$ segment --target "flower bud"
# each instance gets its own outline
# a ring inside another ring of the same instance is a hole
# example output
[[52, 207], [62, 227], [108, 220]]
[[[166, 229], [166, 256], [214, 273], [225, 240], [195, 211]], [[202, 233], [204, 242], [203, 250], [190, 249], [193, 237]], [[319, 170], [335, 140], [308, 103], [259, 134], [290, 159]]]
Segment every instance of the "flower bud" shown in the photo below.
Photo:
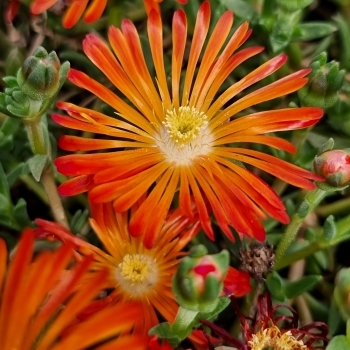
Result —
[[314, 164], [314, 168], [316, 173], [321, 176], [325, 178], [327, 184], [334, 187], [340, 187], [348, 185], [350, 181], [350, 149], [345, 149], [343, 150], [333, 150], [327, 151], [315, 157]]
[[350, 318], [350, 268], [343, 268], [337, 273], [336, 280], [334, 292], [334, 299], [342, 316], [346, 320]]
[[61, 73], [61, 65], [56, 53], [52, 51], [49, 55], [43, 47], [39, 47], [35, 50], [34, 54], [26, 59], [17, 74], [17, 81], [19, 86], [24, 93], [33, 100], [38, 101], [42, 101], [53, 97], [58, 91], [60, 87]]
[[343, 70], [339, 70], [339, 63], [334, 61], [327, 63], [327, 54], [324, 52], [314, 58], [310, 65], [312, 71], [309, 76], [309, 81], [303, 88], [298, 91], [299, 98], [305, 106], [312, 106], [324, 108], [328, 108], [334, 105], [338, 99], [338, 92], [342, 85], [344, 79], [345, 71]]
[[190, 310], [202, 312], [209, 312], [215, 309], [218, 303], [223, 287], [223, 282], [228, 270], [229, 262], [229, 253], [225, 250], [217, 254], [211, 255], [206, 255], [207, 249], [201, 245], [191, 249], [188, 256], [182, 259], [179, 265], [178, 270], [173, 280], [173, 290], [179, 304], [183, 307]]

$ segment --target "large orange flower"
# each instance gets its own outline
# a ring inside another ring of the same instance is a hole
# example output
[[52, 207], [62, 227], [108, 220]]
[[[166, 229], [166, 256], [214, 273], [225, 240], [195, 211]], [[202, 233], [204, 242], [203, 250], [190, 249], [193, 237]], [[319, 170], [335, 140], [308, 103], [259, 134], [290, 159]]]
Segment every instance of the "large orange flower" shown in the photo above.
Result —
[[[267, 184], [242, 164], [247, 163], [301, 188], [314, 189], [314, 184], [308, 179], [321, 180], [319, 176], [262, 152], [238, 147], [240, 143], [257, 143], [295, 153], [295, 147], [289, 142], [266, 133], [304, 128], [315, 124], [322, 117], [322, 110], [317, 108], [291, 108], [253, 113], [237, 118], [237, 114], [256, 104], [276, 98], [295, 91], [306, 84], [309, 69], [304, 69], [250, 93], [239, 99], [233, 99], [245, 89], [278, 70], [288, 59], [282, 54], [270, 60], [219, 94], [218, 90], [229, 75], [240, 63], [262, 51], [262, 47], [250, 47], [234, 53], [250, 35], [247, 23], [243, 23], [233, 35], [229, 36], [233, 22], [233, 14], [228, 10], [218, 21], [204, 51], [202, 49], [207, 36], [210, 20], [210, 5], [204, 1], [198, 12], [188, 62], [184, 63], [187, 32], [186, 14], [180, 9], [174, 13], [172, 35], [173, 41], [170, 92], [168, 88], [169, 79], [164, 68], [162, 22], [158, 13], [152, 10], [148, 19], [148, 34], [156, 75], [156, 84], [152, 79], [144, 58], [139, 37], [134, 25], [128, 20], [123, 21], [121, 30], [114, 27], [109, 28], [109, 39], [113, 52], [97, 35], [88, 35], [83, 44], [85, 53], [135, 107], [133, 107], [107, 88], [80, 71], [71, 70], [69, 76], [71, 82], [93, 93], [114, 108], [118, 117], [113, 118], [93, 110], [62, 102], [57, 105], [68, 112], [69, 116], [54, 115], [53, 120], [66, 127], [106, 135], [101, 139], [90, 139], [64, 135], [59, 141], [60, 148], [70, 151], [98, 151], [116, 148], [102, 153], [78, 154], [61, 157], [55, 161], [58, 171], [74, 178], [61, 185], [59, 190], [62, 195], [72, 195], [88, 191], [92, 202], [99, 203], [112, 202], [116, 212], [125, 212], [142, 196], [147, 193], [147, 198], [130, 221], [130, 233], [134, 236], [143, 234], [145, 247], [152, 248], [175, 195], [179, 190], [179, 207], [190, 218], [193, 214], [190, 197], [194, 196], [202, 226], [210, 239], [214, 237], [210, 217], [211, 210], [225, 235], [234, 240], [229, 226], [235, 227], [239, 234], [264, 240], [265, 232], [260, 220], [265, 219], [267, 214], [283, 223], [289, 223], [283, 202]], [[185, 74], [181, 73], [185, 63]], [[196, 71], [201, 54], [202, 58]]]
[[[91, 23], [99, 19], [102, 15], [105, 9], [107, 4], [107, 0], [94, 0], [90, 1], [90, 5], [88, 6], [90, 0], [68, 0], [69, 7], [66, 11], [62, 21], [63, 27], [68, 29], [74, 26], [79, 20], [83, 16], [84, 22]], [[41, 13], [45, 11], [54, 5], [59, 1], [57, 0], [33, 0], [31, 7], [31, 12], [36, 15]], [[160, 12], [159, 5], [158, 3], [162, 2], [162, 0], [144, 0], [144, 4], [147, 12], [148, 13], [153, 9]], [[188, 0], [177, 0], [178, 3], [186, 4]]]
[[[109, 275], [106, 270], [96, 273], [83, 288], [79, 288], [82, 281], [86, 276], [93, 260], [91, 255], [83, 259], [70, 270], [65, 270], [72, 258], [73, 250], [71, 245], [66, 245], [54, 252], [45, 251], [37, 255], [32, 263], [34, 234], [29, 230], [24, 232], [20, 242], [15, 256], [7, 268], [7, 252], [5, 242], [0, 239], [0, 349], [5, 350], [19, 349], [23, 350], [38, 349], [44, 350], [71, 349], [85, 349], [92, 346], [100, 350], [129, 348], [142, 350], [146, 348], [144, 336], [130, 335], [133, 326], [142, 311], [137, 304], [133, 303], [112, 306], [101, 311], [85, 322], [80, 323], [71, 334], [62, 337], [63, 332], [75, 319], [80, 312], [86, 308], [102, 289], [102, 285]], [[122, 332], [123, 335], [100, 346], [96, 345]], [[122, 317], [113, 317], [117, 314]]]
[[[177, 269], [179, 258], [186, 254], [181, 249], [199, 232], [200, 226], [198, 218], [190, 219], [181, 214], [179, 208], [169, 214], [152, 249], [146, 249], [142, 241], [142, 237], [131, 237], [128, 231], [129, 216], [133, 216], [139, 203], [134, 206], [130, 212], [115, 213], [110, 202], [106, 204], [91, 204], [92, 214], [91, 225], [108, 252], [102, 250], [74, 236], [58, 224], [39, 219], [35, 222], [40, 226], [36, 229], [37, 236], [43, 238], [58, 239], [65, 243], [73, 243], [77, 253], [76, 257], [79, 261], [84, 255], [93, 254], [95, 260], [90, 267], [91, 278], [102, 269], [108, 269], [109, 277], [103, 287], [108, 290], [112, 290], [111, 294], [104, 299], [96, 301], [96, 305], [86, 310], [86, 314], [109, 303], [122, 304], [132, 302], [139, 304], [143, 313], [135, 327], [136, 333], [147, 333], [149, 329], [159, 323], [157, 312], [163, 316], [169, 323], [173, 321], [179, 308], [172, 290], [172, 279]], [[249, 275], [231, 268], [234, 272], [229, 275], [230, 279], [234, 278], [241, 281], [240, 285], [234, 285], [234, 281], [228, 281], [226, 291], [240, 297], [250, 292]]]

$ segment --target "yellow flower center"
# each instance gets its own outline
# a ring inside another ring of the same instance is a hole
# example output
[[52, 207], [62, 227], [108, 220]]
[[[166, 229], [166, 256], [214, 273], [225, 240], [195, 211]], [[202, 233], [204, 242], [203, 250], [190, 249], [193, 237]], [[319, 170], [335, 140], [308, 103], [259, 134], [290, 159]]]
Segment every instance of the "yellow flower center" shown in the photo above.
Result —
[[283, 333], [280, 331], [278, 327], [274, 325], [270, 328], [262, 329], [252, 336], [252, 341], [251, 339], [248, 343], [252, 350], [308, 350], [308, 348], [301, 340], [297, 340], [290, 331]]
[[187, 106], [181, 106], [178, 110], [174, 109], [166, 111], [165, 121], [163, 123], [167, 129], [167, 131], [170, 136], [176, 143], [180, 147], [190, 143], [197, 138], [201, 131], [207, 124], [207, 117], [203, 112], [199, 112], [196, 108]]
[[158, 276], [158, 272], [157, 266], [154, 260], [147, 255], [137, 254], [126, 254], [123, 259], [123, 260], [118, 266], [116, 274], [117, 279], [122, 290], [134, 297], [142, 297], [146, 293], [153, 287], [157, 280]]

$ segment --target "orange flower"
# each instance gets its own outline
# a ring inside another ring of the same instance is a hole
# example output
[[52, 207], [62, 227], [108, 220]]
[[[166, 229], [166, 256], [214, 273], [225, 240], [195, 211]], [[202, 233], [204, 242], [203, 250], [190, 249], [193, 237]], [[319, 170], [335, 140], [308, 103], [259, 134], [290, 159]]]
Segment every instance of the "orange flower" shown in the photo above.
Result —
[[[69, 76], [71, 82], [93, 93], [114, 108], [119, 118], [113, 118], [93, 110], [62, 102], [57, 105], [68, 112], [69, 116], [54, 115], [53, 119], [62, 126], [104, 135], [101, 139], [88, 139], [72, 136], [63, 136], [59, 141], [60, 148], [70, 151], [100, 151], [95, 154], [78, 154], [61, 157], [55, 161], [58, 171], [74, 178], [61, 185], [59, 190], [62, 195], [72, 195], [88, 191], [91, 201], [97, 203], [112, 202], [116, 212], [125, 212], [144, 194], [149, 194], [130, 222], [131, 236], [143, 235], [145, 247], [151, 248], [157, 240], [160, 229], [175, 195], [179, 190], [179, 207], [189, 218], [193, 215], [190, 196], [194, 196], [202, 226], [209, 237], [214, 238], [209, 213], [213, 211], [217, 222], [226, 235], [233, 240], [230, 226], [234, 227], [242, 238], [244, 234], [262, 241], [266, 234], [260, 220], [265, 219], [267, 214], [283, 223], [289, 223], [283, 202], [267, 184], [242, 164], [247, 163], [301, 188], [312, 189], [316, 186], [308, 179], [323, 180], [319, 176], [262, 152], [238, 147], [239, 143], [257, 143], [295, 153], [295, 147], [289, 142], [266, 133], [304, 128], [315, 124], [322, 117], [323, 111], [317, 108], [291, 108], [253, 113], [237, 118], [238, 113], [254, 105], [294, 92], [306, 84], [309, 69], [304, 69], [250, 93], [240, 99], [232, 100], [242, 91], [278, 70], [288, 58], [283, 54], [268, 61], [218, 95], [218, 90], [229, 75], [240, 63], [262, 51], [262, 47], [250, 47], [234, 53], [249, 37], [248, 23], [243, 23], [230, 38], [234, 15], [229, 11], [222, 15], [209, 38], [206, 48], [202, 53], [210, 22], [210, 5], [204, 1], [198, 12], [193, 38], [183, 80], [182, 69], [187, 36], [187, 19], [183, 10], [176, 11], [173, 20], [172, 42], [171, 93], [168, 89], [169, 80], [164, 68], [162, 28], [161, 18], [156, 11], [151, 11], [148, 20], [148, 34], [156, 75], [156, 85], [147, 67], [136, 28], [128, 19], [123, 21], [121, 30], [114, 27], [109, 28], [109, 39], [113, 52], [97, 35], [88, 35], [83, 44], [85, 53], [132, 104], [134, 108], [107, 88], [80, 71], [71, 70]], [[197, 72], [196, 68], [201, 54], [202, 59]], [[99, 152], [113, 148], [117, 151]]]
[[131, 237], [128, 231], [128, 214], [132, 216], [135, 208], [129, 213], [116, 214], [110, 203], [106, 204], [92, 204], [93, 217], [90, 221], [94, 230], [105, 247], [108, 253], [74, 236], [64, 228], [57, 224], [39, 219], [35, 222], [40, 226], [36, 229], [37, 237], [58, 239], [65, 243], [73, 243], [76, 248], [76, 259], [80, 260], [85, 255], [94, 254], [94, 261], [90, 267], [90, 277], [87, 282], [95, 276], [96, 272], [107, 269], [109, 275], [108, 279], [101, 287], [112, 290], [112, 293], [105, 298], [96, 302], [83, 313], [87, 316], [96, 309], [111, 303], [122, 305], [134, 302], [138, 304], [143, 311], [135, 326], [136, 333], [147, 333], [149, 329], [158, 323], [157, 311], [168, 321], [173, 322], [178, 308], [171, 286], [172, 278], [176, 271], [179, 262], [178, 258], [184, 255], [182, 249], [200, 229], [199, 221], [195, 218], [192, 220], [185, 217], [177, 210], [169, 214], [160, 234], [153, 248], [149, 250], [144, 247], [141, 237]]
[[[90, 0], [91, 3], [88, 7], [89, 0], [68, 0], [69, 6], [65, 13], [62, 21], [63, 27], [68, 29], [73, 27], [79, 20], [83, 16], [84, 21], [88, 23], [92, 23], [97, 20], [101, 17], [105, 9], [107, 4], [107, 0]], [[36, 15], [37, 15], [45, 11], [54, 5], [59, 1], [57, 0], [33, 0], [31, 7], [31, 12]], [[148, 13], [153, 9], [160, 13], [159, 4], [163, 0], [144, 0], [144, 4], [147, 12]], [[182, 4], [186, 4], [188, 0], [178, 0], [176, 1]]]
[[[65, 245], [54, 252], [46, 251], [37, 255], [32, 263], [34, 233], [30, 230], [26, 230], [23, 234], [14, 258], [7, 267], [7, 252], [5, 242], [0, 239], [0, 349], [4, 350], [17, 349], [26, 350], [35, 349], [84, 349], [97, 344], [123, 332], [121, 336], [114, 340], [106, 342], [101, 346], [94, 346], [94, 349], [123, 349], [127, 346], [133, 349], [146, 349], [144, 337], [128, 334], [142, 311], [135, 303], [126, 303], [107, 308], [96, 314], [89, 320], [78, 325], [73, 334], [62, 337], [63, 332], [83, 309], [88, 306], [101, 289], [101, 285], [108, 277], [107, 270], [102, 270], [91, 278], [84, 288], [78, 288], [92, 266], [92, 256], [85, 257], [69, 271], [64, 270], [71, 261], [73, 251], [71, 245]], [[115, 317], [116, 314], [123, 317]]]

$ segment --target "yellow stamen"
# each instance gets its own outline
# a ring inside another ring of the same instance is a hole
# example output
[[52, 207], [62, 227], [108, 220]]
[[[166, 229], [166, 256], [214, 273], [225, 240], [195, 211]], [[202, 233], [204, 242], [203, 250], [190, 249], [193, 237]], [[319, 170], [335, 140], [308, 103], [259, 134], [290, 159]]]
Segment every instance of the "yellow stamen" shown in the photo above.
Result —
[[176, 142], [178, 146], [182, 147], [185, 145], [190, 143], [197, 138], [201, 131], [207, 124], [207, 117], [203, 112], [199, 112], [195, 107], [183, 106], [178, 109], [179, 110], [174, 109], [166, 111], [165, 121], [162, 122], [166, 127], [168, 133], [172, 139]]
[[143, 282], [147, 277], [149, 273], [149, 266], [148, 262], [143, 255], [136, 254], [132, 256], [128, 254], [124, 256], [123, 262], [119, 264], [121, 271], [121, 275], [127, 280], [133, 283], [138, 282]]
[[262, 329], [252, 336], [252, 340], [249, 341], [248, 344], [251, 348], [251, 350], [263, 350], [267, 349], [282, 350], [308, 350], [308, 348], [302, 341], [295, 338], [290, 331], [282, 333], [277, 326], [273, 325], [274, 326], [264, 329]]
[[126, 254], [123, 259], [123, 260], [118, 266], [116, 273], [116, 277], [119, 283], [120, 288], [130, 296], [135, 297], [143, 297], [146, 293], [152, 289], [158, 278], [158, 271], [156, 263], [152, 258], [146, 255], [140, 254]]

